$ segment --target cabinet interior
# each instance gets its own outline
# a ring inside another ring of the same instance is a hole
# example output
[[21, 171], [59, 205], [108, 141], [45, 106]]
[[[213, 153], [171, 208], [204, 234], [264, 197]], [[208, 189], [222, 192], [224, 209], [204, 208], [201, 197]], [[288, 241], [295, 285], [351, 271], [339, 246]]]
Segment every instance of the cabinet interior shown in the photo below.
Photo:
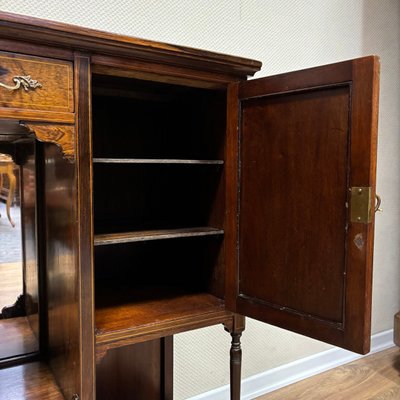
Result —
[[224, 165], [225, 155], [226, 92], [222, 90], [210, 90], [109, 76], [92, 75], [93, 96], [92, 100], [93, 130], [92, 144], [93, 158], [93, 203], [96, 327], [97, 336], [116, 331], [130, 330], [153, 323], [192, 317], [196, 314], [223, 310], [224, 286], [224, 256], [223, 251], [224, 229], [225, 175]]

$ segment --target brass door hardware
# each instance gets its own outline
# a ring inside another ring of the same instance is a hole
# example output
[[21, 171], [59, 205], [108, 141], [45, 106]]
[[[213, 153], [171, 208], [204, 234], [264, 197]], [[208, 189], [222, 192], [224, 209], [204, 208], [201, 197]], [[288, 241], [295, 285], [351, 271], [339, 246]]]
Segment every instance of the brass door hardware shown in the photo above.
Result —
[[375, 212], [376, 212], [380, 211], [378, 212], [384, 211], [380, 208], [381, 202], [381, 197], [377, 194], [374, 196], [376, 197], [376, 201]]
[[351, 194], [350, 211], [350, 218], [351, 222], [370, 223], [372, 218], [371, 207], [371, 187], [350, 187]]
[[348, 190], [351, 192], [350, 207], [350, 222], [371, 223], [373, 214], [378, 211], [382, 211], [380, 207], [381, 203], [381, 199], [379, 195], [375, 194], [376, 204], [374, 208], [372, 208], [373, 197], [372, 194], [372, 187], [352, 187]]

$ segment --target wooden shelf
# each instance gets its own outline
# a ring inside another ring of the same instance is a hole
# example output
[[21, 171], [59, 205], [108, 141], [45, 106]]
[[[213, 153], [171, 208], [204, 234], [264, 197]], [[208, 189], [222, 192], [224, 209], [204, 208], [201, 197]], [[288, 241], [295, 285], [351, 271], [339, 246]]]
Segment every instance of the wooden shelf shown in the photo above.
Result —
[[127, 158], [93, 158], [93, 163], [100, 163], [123, 164], [177, 164], [212, 165], [220, 165], [224, 164], [224, 160], [208, 160], [186, 159], [149, 159]]
[[134, 242], [179, 238], [190, 237], [210, 236], [217, 235], [223, 235], [224, 231], [220, 229], [208, 227], [199, 227], [197, 228], [188, 228], [164, 230], [151, 230], [128, 232], [119, 233], [101, 234], [95, 235], [94, 240], [94, 246], [116, 244]]
[[34, 362], [0, 370], [0, 398], [10, 400], [62, 400], [64, 399], [49, 369], [46, 364], [39, 362]]
[[134, 289], [125, 286], [116, 288], [115, 284], [113, 289], [108, 288], [96, 289], [96, 311], [95, 315], [96, 329], [96, 342], [99, 352], [103, 344], [109, 348], [112, 342], [111, 348], [140, 341], [144, 336], [153, 338], [167, 336], [183, 331], [222, 322], [233, 315], [225, 310], [224, 301], [208, 293], [194, 293], [175, 288], [157, 287]]

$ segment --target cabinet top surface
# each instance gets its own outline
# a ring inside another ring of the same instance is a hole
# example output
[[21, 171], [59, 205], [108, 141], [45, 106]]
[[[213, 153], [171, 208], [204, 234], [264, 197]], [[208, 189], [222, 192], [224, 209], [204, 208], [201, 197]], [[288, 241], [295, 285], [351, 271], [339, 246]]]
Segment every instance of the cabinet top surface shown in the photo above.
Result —
[[77, 26], [63, 23], [10, 13], [0, 12], [0, 38], [15, 40], [16, 36], [21, 41], [84, 51], [93, 53], [135, 58], [145, 61], [152, 61], [170, 64], [175, 64], [226, 73], [242, 78], [252, 75], [261, 68], [261, 62], [255, 60], [197, 49], [141, 39]]

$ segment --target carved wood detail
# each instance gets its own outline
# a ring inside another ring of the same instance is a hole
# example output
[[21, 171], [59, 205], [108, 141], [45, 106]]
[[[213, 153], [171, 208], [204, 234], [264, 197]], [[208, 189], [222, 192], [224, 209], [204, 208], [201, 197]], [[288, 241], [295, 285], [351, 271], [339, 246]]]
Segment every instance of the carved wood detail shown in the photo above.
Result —
[[70, 161], [74, 161], [75, 157], [75, 129], [74, 125], [60, 124], [48, 124], [29, 122], [25, 122], [23, 125], [29, 129], [35, 136], [39, 141], [44, 142], [53, 143], [59, 146], [65, 159]]

